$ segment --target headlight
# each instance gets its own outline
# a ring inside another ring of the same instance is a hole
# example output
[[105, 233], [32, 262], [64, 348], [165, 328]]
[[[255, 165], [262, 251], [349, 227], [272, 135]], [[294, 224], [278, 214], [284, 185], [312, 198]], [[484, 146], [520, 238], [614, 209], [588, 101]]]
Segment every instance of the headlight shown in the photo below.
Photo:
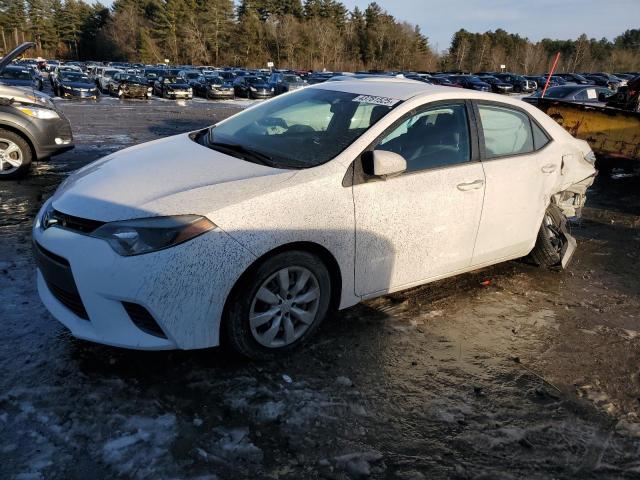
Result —
[[256, 91], [257, 91], [255, 87], [250, 87], [250, 90], [255, 92]]
[[152, 88], [150, 86], [147, 90], [148, 92], [152, 92]]
[[188, 89], [189, 93], [192, 93], [193, 91], [193, 90], [191, 87]]
[[54, 110], [32, 106], [24, 106], [18, 105], [14, 108], [16, 108], [28, 116], [40, 119], [52, 119], [59, 118], [58, 113]]
[[584, 159], [588, 162], [593, 165], [595, 165], [596, 160], [596, 156], [594, 152], [593, 151], [589, 151], [589, 153], [584, 156]]
[[273, 86], [270, 90], [273, 92], [274, 90]]
[[204, 217], [196, 215], [179, 215], [181, 216], [155, 217], [106, 223], [93, 232], [91, 236], [107, 241], [116, 253], [123, 256], [129, 256], [147, 253], [171, 247], [187, 241], [215, 228], [217, 226]]

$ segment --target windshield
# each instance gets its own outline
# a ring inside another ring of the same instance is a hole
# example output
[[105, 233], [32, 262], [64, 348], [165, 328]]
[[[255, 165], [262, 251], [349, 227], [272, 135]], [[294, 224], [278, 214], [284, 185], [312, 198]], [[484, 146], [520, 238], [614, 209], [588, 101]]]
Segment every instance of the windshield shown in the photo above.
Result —
[[165, 83], [182, 83], [182, 80], [175, 76], [167, 76], [169, 77], [165, 77], [163, 81]]
[[[385, 115], [399, 102], [393, 99], [377, 99], [356, 94], [320, 89], [305, 89], [270, 101], [247, 110], [210, 129], [207, 142], [211, 148], [215, 148], [215, 143], [237, 145], [266, 157], [269, 165], [279, 168], [309, 168], [325, 163], [336, 156], [361, 136], [364, 132]], [[375, 101], [388, 104], [367, 103], [365, 100]]]
[[199, 77], [202, 74], [199, 72], [190, 72], [183, 74], [186, 78], [190, 79], [194, 79]]
[[126, 75], [126, 78], [123, 79], [126, 80], [130, 82], [145, 83], [147, 82], [141, 77], [137, 75], [129, 74], [131, 75]]
[[293, 83], [302, 82], [302, 79], [299, 77], [295, 75], [284, 75], [284, 81], [286, 82]]
[[105, 70], [103, 74], [104, 77], [111, 77], [117, 73], [119, 73], [119, 70]]
[[26, 80], [31, 80], [31, 75], [28, 69], [12, 68], [6, 68], [0, 75], [0, 77], [5, 79]]
[[78, 82], [91, 83], [91, 81], [86, 75], [78, 73], [72, 72], [61, 72], [60, 76], [62, 81], [71, 82]]
[[261, 78], [259, 77], [245, 77], [247, 83], [254, 84], [262, 84], [266, 82]]
[[146, 77], [151, 78], [151, 79], [156, 78], [164, 72], [162, 71], [146, 70], [145, 73]]
[[212, 84], [221, 85], [224, 83], [224, 79], [220, 77], [216, 76], [206, 76], [205, 78], [207, 82]]

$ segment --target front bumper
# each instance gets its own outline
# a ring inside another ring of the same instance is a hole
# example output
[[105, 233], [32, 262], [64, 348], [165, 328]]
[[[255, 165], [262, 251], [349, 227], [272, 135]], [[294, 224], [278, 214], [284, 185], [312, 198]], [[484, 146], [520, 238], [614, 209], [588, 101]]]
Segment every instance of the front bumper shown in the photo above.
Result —
[[100, 93], [96, 90], [92, 91], [81, 91], [75, 90], [71, 91], [67, 90], [61, 90], [61, 98], [73, 98], [92, 99], [96, 99]]
[[207, 97], [213, 99], [218, 99], [222, 98], [227, 99], [232, 98], [236, 95], [235, 94], [232, 88], [231, 90], [225, 91], [208, 90], [207, 93]]
[[[52, 274], [46, 266], [39, 264], [37, 278], [39, 295], [46, 308], [78, 338], [119, 347], [147, 350], [204, 348], [219, 345], [219, 327], [225, 301], [229, 292], [241, 274], [253, 261], [254, 257], [227, 234], [216, 229], [177, 246], [156, 252], [132, 257], [122, 257], [115, 253], [105, 241], [54, 226], [45, 229], [35, 226], [33, 230], [33, 241], [52, 258], [68, 265], [68, 273]], [[150, 334], [138, 327], [125, 308], [123, 301], [145, 307], [162, 331], [164, 337]], [[69, 277], [74, 284], [77, 292], [76, 298], [64, 296], [69, 292]], [[84, 319], [81, 308], [87, 313]]]
[[168, 91], [166, 92], [165, 93], [166, 97], [170, 98], [179, 99], [192, 99], [193, 95], [193, 94], [187, 91]]
[[42, 160], [69, 150], [74, 148], [73, 138], [70, 123], [60, 110], [56, 110], [60, 118], [56, 119], [40, 119], [30, 118], [30, 122], [32, 126], [30, 133], [33, 137], [33, 142], [37, 159]]
[[274, 96], [274, 92], [268, 91], [250, 91], [248, 95], [252, 98], [257, 98], [261, 99], [264, 98], [268, 98]]

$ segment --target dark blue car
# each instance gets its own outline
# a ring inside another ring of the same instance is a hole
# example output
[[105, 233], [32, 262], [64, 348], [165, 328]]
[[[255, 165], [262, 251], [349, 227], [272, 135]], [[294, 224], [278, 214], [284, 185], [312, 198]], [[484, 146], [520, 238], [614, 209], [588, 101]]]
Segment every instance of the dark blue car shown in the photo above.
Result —
[[35, 75], [33, 71], [29, 67], [23, 66], [7, 66], [0, 76], [0, 82], [6, 85], [24, 87], [31, 87], [38, 90], [43, 90], [43, 84], [41, 78]]
[[491, 92], [492, 88], [490, 84], [481, 80], [479, 77], [472, 75], [451, 75], [447, 77], [451, 80], [451, 81], [460, 85], [464, 88], [478, 91]]

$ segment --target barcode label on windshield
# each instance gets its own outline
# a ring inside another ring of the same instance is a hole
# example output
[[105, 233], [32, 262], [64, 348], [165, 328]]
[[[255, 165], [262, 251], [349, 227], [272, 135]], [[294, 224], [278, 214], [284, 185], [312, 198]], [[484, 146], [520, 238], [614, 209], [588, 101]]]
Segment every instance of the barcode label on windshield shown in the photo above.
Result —
[[376, 96], [364, 95], [359, 95], [352, 100], [360, 103], [366, 103], [380, 105], [388, 106], [392, 106], [399, 102], [399, 100], [393, 98]]

